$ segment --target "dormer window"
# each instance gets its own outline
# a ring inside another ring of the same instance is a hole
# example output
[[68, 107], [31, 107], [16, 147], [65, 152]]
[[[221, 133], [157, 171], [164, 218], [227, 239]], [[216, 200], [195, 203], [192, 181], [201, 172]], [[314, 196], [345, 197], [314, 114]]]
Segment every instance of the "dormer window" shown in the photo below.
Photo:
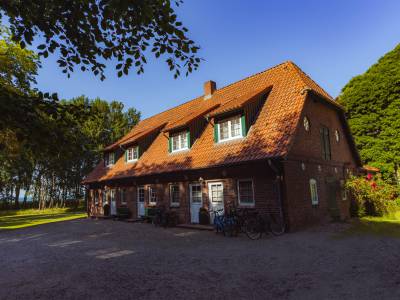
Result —
[[244, 121], [244, 116], [235, 116], [230, 118], [224, 119], [220, 121], [216, 124], [216, 140], [217, 142], [221, 142], [236, 139], [241, 138], [245, 135], [244, 132], [244, 126], [245, 128]]
[[139, 147], [137, 146], [133, 146], [135, 147], [128, 148], [126, 151], [126, 161], [129, 162], [134, 162], [138, 160], [139, 156]]
[[171, 134], [171, 135], [169, 139], [169, 144], [170, 152], [175, 152], [189, 149], [190, 143], [190, 136], [189, 131], [184, 131], [179, 133]]
[[115, 161], [115, 154], [114, 152], [110, 152], [105, 154], [105, 164], [107, 167], [110, 166], [114, 165]]

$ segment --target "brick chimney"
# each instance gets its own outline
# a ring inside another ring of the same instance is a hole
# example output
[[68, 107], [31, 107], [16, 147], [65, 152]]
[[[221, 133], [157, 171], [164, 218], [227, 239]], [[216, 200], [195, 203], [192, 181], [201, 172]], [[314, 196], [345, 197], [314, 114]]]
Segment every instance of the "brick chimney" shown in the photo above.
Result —
[[211, 98], [213, 93], [215, 92], [216, 88], [216, 84], [215, 82], [210, 80], [204, 83], [204, 98], [205, 100]]

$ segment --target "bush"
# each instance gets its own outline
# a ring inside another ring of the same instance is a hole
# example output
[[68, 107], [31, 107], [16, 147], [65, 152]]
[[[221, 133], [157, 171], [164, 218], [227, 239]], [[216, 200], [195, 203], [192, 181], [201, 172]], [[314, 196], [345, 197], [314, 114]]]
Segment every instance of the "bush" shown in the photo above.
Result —
[[352, 216], [360, 217], [368, 215], [369, 216], [380, 216], [388, 214], [400, 208], [399, 188], [383, 180], [379, 175], [374, 177], [370, 173], [365, 177], [353, 177], [349, 178], [346, 183], [346, 188], [352, 196], [352, 200], [350, 208]]

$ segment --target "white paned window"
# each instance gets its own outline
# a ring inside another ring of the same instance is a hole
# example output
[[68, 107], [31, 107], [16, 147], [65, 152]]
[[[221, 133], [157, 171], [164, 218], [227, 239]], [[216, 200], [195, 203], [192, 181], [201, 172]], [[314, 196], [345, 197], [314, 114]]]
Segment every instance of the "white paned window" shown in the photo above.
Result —
[[253, 181], [250, 179], [245, 179], [241, 180], [238, 180], [238, 195], [239, 205], [244, 206], [254, 206], [255, 203], [254, 196]]
[[180, 196], [179, 185], [170, 185], [170, 196], [171, 206], [179, 206], [180, 202]]
[[310, 179], [309, 184], [310, 182], [310, 189], [311, 199], [312, 205], [318, 205], [319, 201], [318, 196], [317, 181], [314, 179]]
[[141, 187], [138, 187], [138, 202], [143, 203], [145, 202], [145, 188], [143, 186], [139, 186]]
[[183, 150], [185, 150], [189, 148], [188, 143], [188, 134], [186, 131], [175, 134], [174, 133], [171, 137], [171, 148], [172, 152]]
[[242, 132], [241, 116], [236, 116], [231, 118], [222, 121], [218, 123], [219, 141], [223, 141], [230, 140], [243, 137]]
[[109, 152], [111, 153], [107, 153], [105, 158], [106, 162], [106, 166], [110, 166], [114, 165], [115, 161], [115, 156], [114, 152]]
[[139, 148], [140, 147], [136, 146], [128, 149], [127, 150], [126, 158], [127, 162], [133, 162], [138, 160], [139, 156]]
[[199, 184], [192, 184], [191, 187], [191, 195], [192, 203], [201, 203], [202, 201], [202, 194], [201, 185]]
[[211, 184], [211, 202], [216, 203], [222, 203], [223, 201], [223, 184], [221, 183]]
[[156, 205], [157, 203], [157, 195], [155, 189], [151, 187], [149, 187], [149, 205]]

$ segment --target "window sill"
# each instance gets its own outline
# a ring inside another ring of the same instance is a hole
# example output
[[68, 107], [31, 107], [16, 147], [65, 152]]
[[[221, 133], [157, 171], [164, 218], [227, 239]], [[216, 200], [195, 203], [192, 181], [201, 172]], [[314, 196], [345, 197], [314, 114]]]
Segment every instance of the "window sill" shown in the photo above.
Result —
[[239, 207], [242, 208], [254, 208], [255, 206], [255, 204], [243, 204], [239, 203]]
[[135, 163], [139, 160], [137, 159], [133, 159], [135, 160], [127, 160], [126, 163]]
[[182, 153], [188, 152], [190, 149], [191, 148], [183, 148], [185, 149], [174, 150], [169, 153], [172, 155]]
[[170, 207], [175, 208], [180, 207], [180, 204], [170, 204]]
[[218, 142], [218, 143], [222, 143], [241, 139], [244, 137], [241, 135], [239, 136], [234, 137], [225, 139], [222, 140], [221, 138]]

